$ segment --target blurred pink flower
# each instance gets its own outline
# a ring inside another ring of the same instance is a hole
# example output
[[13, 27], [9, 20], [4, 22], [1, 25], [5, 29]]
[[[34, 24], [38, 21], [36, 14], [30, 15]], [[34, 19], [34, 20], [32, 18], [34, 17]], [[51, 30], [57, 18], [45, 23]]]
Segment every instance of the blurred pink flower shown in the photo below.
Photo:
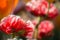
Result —
[[41, 22], [38, 28], [38, 36], [41, 37], [46, 36], [46, 34], [47, 34], [53, 30], [54, 28], [54, 26], [52, 22], [47, 20], [45, 20]]

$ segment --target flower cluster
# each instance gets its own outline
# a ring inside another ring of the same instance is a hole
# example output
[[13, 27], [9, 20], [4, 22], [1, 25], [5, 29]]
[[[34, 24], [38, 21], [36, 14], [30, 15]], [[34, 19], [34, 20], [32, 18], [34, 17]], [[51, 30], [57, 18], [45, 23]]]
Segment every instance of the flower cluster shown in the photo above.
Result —
[[[6, 33], [6, 34], [14, 34], [15, 33], [16, 35], [24, 36], [25, 37], [26, 35], [28, 35], [29, 32], [33, 32], [34, 29], [34, 26], [32, 26], [33, 25], [32, 23], [30, 24], [30, 23], [26, 23], [23, 19], [20, 18], [19, 16], [15, 16], [15, 15], [10, 15], [2, 19], [0, 24], [0, 29], [1, 29], [1, 31], [3, 31], [4, 33]], [[32, 25], [31, 25], [32, 24]]]
[[33, 0], [29, 1], [26, 5], [26, 9], [30, 12], [32, 12], [32, 14], [34, 14], [36, 16], [48, 16], [46, 17], [52, 18], [56, 17], [58, 13], [58, 11], [54, 4], [52, 3], [49, 4], [46, 0]]
[[[45, 21], [38, 20], [40, 21], [38, 22], [39, 21], [34, 20], [31, 22], [30, 20], [26, 21], [25, 21], [21, 18], [19, 17], [21, 16], [12, 15], [8, 15], [8, 16], [3, 18], [0, 23], [0, 29], [3, 33], [8, 34], [8, 35], [13, 34], [17, 36], [28, 38], [32, 38], [34, 34], [36, 37], [35, 33], [36, 34], [35, 32], [38, 30], [37, 34], [38, 38], [42, 37], [40, 38], [47, 36], [48, 33], [52, 32], [53, 28], [54, 30], [54, 25], [51, 21], [47, 20], [42, 19], [44, 18], [41, 19]], [[58, 15], [58, 11], [54, 4], [52, 3], [48, 3], [48, 1], [46, 0], [33, 0], [29, 1], [26, 5], [26, 10], [32, 14], [36, 16], [33, 17], [38, 16], [39, 18], [39, 20], [41, 16], [49, 18], [54, 18]], [[36, 31], [34, 26], [36, 26], [36, 29], [38, 26], [38, 29]], [[1, 5], [1, 4], [0, 3], [0, 5]], [[3, 4], [3, 6], [4, 6], [4, 5]], [[41, 23], [40, 22], [41, 21]]]

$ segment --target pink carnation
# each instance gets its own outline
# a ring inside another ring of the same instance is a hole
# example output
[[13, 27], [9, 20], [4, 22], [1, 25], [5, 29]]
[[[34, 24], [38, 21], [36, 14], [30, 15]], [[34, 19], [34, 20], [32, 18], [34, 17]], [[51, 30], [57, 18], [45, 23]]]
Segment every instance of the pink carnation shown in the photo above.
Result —
[[[25, 37], [28, 35], [29, 32], [32, 36], [32, 34], [30, 32], [34, 33], [33, 32], [34, 28], [33, 24], [32, 24], [29, 22], [26, 23], [26, 22], [22, 20], [19, 16], [11, 15], [8, 16], [2, 19], [0, 25], [1, 31], [7, 34], [11, 34], [14, 33], [19, 36], [19, 35]], [[30, 35], [30, 37], [31, 37], [31, 36]]]
[[44, 21], [43, 20], [40, 24], [38, 28], [38, 31], [39, 37], [43, 37], [44, 36], [48, 33], [52, 31], [54, 28], [54, 26], [52, 22], [47, 20]]

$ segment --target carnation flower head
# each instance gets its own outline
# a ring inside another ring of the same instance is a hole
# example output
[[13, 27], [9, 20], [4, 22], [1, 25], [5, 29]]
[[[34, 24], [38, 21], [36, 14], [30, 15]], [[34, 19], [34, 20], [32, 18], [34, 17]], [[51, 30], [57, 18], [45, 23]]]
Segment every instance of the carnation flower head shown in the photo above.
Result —
[[47, 20], [45, 20], [41, 22], [38, 28], [38, 30], [39, 36], [44, 37], [42, 36], [46, 36], [46, 34], [47, 34], [53, 30], [54, 28], [54, 26], [52, 22]]

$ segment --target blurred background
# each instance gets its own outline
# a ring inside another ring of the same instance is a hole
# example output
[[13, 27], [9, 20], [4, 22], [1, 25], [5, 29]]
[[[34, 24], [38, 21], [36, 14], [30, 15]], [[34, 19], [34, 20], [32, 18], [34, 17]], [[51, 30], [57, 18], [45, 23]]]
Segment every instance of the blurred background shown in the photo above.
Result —
[[[11, 14], [17, 15], [24, 19], [26, 22], [27, 20], [36, 20], [37, 22], [39, 22], [39, 20], [41, 18], [34, 16], [31, 14], [29, 12], [25, 10], [25, 5], [27, 2], [31, 0], [3, 0], [4, 1], [0, 0], [0, 21], [2, 18]], [[55, 25], [55, 30], [54, 30], [55, 35], [51, 38], [49, 40], [60, 40], [60, 0], [47, 0], [48, 2], [52, 2], [57, 7], [59, 15], [56, 18], [53, 19], [53, 21]], [[2, 39], [4, 35], [3, 36], [1, 35], [2, 33], [0, 34], [0, 38], [1, 40], [4, 40]], [[2, 38], [1, 37], [2, 37]], [[5, 39], [5, 38], [4, 39]]]

